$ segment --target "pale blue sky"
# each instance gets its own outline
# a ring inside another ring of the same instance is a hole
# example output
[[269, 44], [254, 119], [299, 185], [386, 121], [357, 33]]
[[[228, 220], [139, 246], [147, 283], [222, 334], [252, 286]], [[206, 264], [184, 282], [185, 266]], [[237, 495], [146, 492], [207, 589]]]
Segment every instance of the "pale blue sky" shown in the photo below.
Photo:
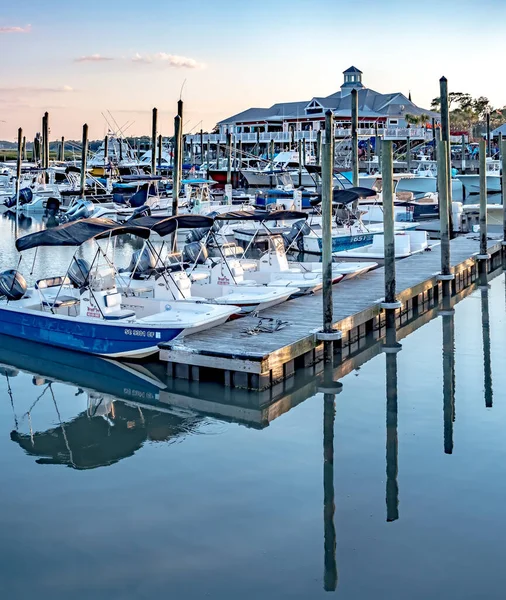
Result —
[[[494, 24], [506, 21], [506, 0], [428, 0], [417, 2], [364, 0], [356, 2], [337, 0], [259, 0], [238, 2], [222, 0], [177, 3], [172, 0], [99, 0], [82, 3], [54, 0], [47, 4], [34, 0], [26, 0], [0, 9], [0, 53], [2, 60], [0, 90], [0, 138], [12, 139], [20, 125], [30, 137], [36, 132], [43, 110], [50, 110], [52, 136], [78, 137], [83, 122], [89, 122], [91, 137], [102, 137], [106, 126], [100, 112], [110, 110], [120, 122], [135, 121], [129, 130], [133, 135], [149, 131], [151, 107], [157, 106], [162, 114], [161, 132], [171, 134], [174, 109], [183, 81], [187, 128], [208, 129], [218, 120], [250, 106], [268, 106], [277, 101], [304, 100], [333, 93], [340, 87], [343, 70], [353, 64], [364, 72], [364, 84], [380, 92], [411, 91], [415, 102], [426, 107], [438, 92], [438, 79], [443, 74], [449, 78], [450, 90], [488, 96], [496, 107], [506, 104], [501, 75], [500, 37], [492, 32]], [[28, 29], [25, 33], [8, 30], [12, 28]], [[94, 60], [75, 61], [83, 56]]]

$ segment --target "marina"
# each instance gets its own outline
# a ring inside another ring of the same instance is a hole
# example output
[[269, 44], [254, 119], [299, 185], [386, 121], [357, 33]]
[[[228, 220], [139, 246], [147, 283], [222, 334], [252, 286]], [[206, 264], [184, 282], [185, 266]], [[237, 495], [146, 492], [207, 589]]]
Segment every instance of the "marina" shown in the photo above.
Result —
[[[0, 95], [0, 473], [2, 480], [0, 590], [6, 599], [142, 600], [168, 596], [183, 600], [316, 600], [333, 596], [346, 600], [502, 599], [505, 477], [504, 347], [506, 315], [506, 110], [495, 62], [484, 56], [491, 34], [478, 24], [506, 15], [498, 0], [481, 10], [469, 4], [428, 6], [435, 23], [419, 36], [421, 10], [386, 2], [373, 18], [382, 41], [364, 37], [368, 23], [352, 4], [277, 2], [197, 4], [190, 11], [156, 0], [149, 6], [113, 1], [96, 7], [54, 3], [49, 11], [33, 2], [6, 6], [0, 18], [0, 45], [6, 57]], [[440, 51], [461, 46], [464, 37], [472, 42], [468, 56]]]

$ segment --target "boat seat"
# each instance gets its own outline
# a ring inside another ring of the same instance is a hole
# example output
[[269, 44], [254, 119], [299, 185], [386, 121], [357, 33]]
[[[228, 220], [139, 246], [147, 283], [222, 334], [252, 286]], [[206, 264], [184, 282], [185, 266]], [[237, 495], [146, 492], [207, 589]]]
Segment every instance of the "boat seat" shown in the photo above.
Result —
[[195, 272], [191, 273], [190, 278], [192, 282], [202, 281], [209, 278], [209, 272]]
[[120, 320], [130, 318], [132, 318], [136, 316], [135, 312], [127, 309], [122, 309], [115, 311], [112, 313], [107, 313], [103, 315], [105, 320]]
[[[103, 315], [104, 319], [109, 320], [120, 320], [135, 317], [136, 315], [134, 311], [127, 309], [121, 309], [121, 293], [113, 293], [104, 296], [104, 301], [106, 308]], [[112, 308], [114, 310], [107, 310]]]
[[50, 288], [55, 287], [60, 287], [64, 285], [71, 285], [71, 280], [67, 277], [63, 277], [59, 277], [47, 278], [39, 280], [35, 283], [35, 289], [41, 290]]
[[257, 270], [257, 263], [255, 262], [241, 261], [241, 265], [244, 271], [253, 271]]
[[43, 307], [53, 308], [57, 308], [71, 306], [79, 303], [79, 298], [68, 296], [61, 295], [53, 299], [45, 299], [40, 302]]

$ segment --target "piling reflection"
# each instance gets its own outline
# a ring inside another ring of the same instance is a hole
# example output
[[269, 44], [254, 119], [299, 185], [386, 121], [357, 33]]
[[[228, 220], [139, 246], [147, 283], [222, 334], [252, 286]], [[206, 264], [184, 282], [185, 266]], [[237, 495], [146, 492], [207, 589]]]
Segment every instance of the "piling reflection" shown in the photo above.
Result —
[[453, 436], [453, 430], [455, 418], [455, 336], [454, 313], [449, 300], [445, 300], [444, 308], [441, 312], [442, 320], [443, 348], [443, 407], [444, 429], [444, 450], [445, 454], [452, 454], [454, 445]]
[[398, 474], [398, 399], [397, 376], [397, 354], [402, 347], [397, 341], [397, 334], [395, 326], [395, 311], [387, 310], [386, 337], [383, 349], [386, 357], [386, 495], [387, 523], [399, 519], [399, 491], [397, 478]]
[[491, 363], [491, 350], [490, 327], [489, 302], [489, 287], [485, 274], [482, 278], [480, 286], [481, 296], [482, 339], [483, 345], [484, 377], [484, 386], [485, 406], [492, 409], [493, 403], [492, 372]]

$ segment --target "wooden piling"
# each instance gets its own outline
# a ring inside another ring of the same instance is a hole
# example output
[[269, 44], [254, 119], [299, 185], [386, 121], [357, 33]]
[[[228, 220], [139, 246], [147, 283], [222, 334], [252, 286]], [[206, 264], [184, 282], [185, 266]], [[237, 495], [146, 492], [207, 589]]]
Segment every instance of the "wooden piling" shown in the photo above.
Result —
[[202, 165], [204, 160], [204, 150], [203, 133], [203, 129], [201, 129], [200, 132], [200, 165]]
[[88, 125], [84, 123], [82, 131], [82, 150], [81, 163], [80, 186], [80, 193], [83, 198], [84, 194], [86, 185], [87, 165], [88, 143]]
[[181, 170], [180, 165], [182, 164], [180, 159], [182, 150], [181, 143], [182, 123], [181, 118], [178, 114], [174, 120], [174, 157], [173, 176], [172, 199], [172, 215], [175, 216], [178, 214], [178, 205], [181, 181]]
[[60, 161], [65, 161], [65, 139], [62, 135], [60, 145]]
[[158, 114], [157, 108], [152, 108], [152, 125], [151, 148], [151, 174], [154, 175], [156, 174], [156, 163], [157, 141], [157, 124]]
[[[323, 334], [333, 334], [333, 304], [332, 281], [332, 226], [333, 174], [334, 153], [333, 134], [333, 116], [330, 110], [325, 113], [325, 144], [322, 154], [322, 263], [323, 289]], [[324, 339], [325, 357], [325, 362], [331, 362], [333, 357], [333, 339]]]
[[298, 140], [298, 187], [300, 188], [302, 185], [302, 140]]
[[316, 151], [316, 164], [321, 165], [321, 137], [322, 133], [321, 129], [317, 131]]
[[407, 172], [410, 173], [411, 171], [411, 142], [409, 134], [409, 130], [408, 132], [406, 144], [406, 152]]
[[161, 171], [162, 165], [162, 161], [163, 155], [162, 157], [163, 145], [163, 138], [161, 134], [159, 134], [158, 137], [158, 167], [159, 171]]
[[109, 163], [109, 136], [107, 133], [104, 139], [104, 165], [106, 169]]
[[449, 110], [448, 89], [448, 84], [447, 79], [443, 76], [440, 80], [440, 95], [441, 117], [441, 139], [448, 143], [446, 153], [448, 178], [447, 185], [447, 190], [448, 208], [447, 206], [450, 239], [454, 237], [453, 233], [452, 214], [452, 195], [451, 174], [452, 170], [451, 157], [450, 132]]
[[490, 127], [490, 112], [486, 112], [486, 133], [487, 139], [486, 137], [487, 149], [487, 156], [490, 157], [491, 155], [491, 139], [490, 132], [491, 134]]
[[358, 148], [358, 91], [354, 88], [351, 92], [351, 130], [352, 152], [352, 182], [354, 187], [359, 187], [359, 171]]
[[45, 112], [44, 117], [44, 168], [47, 169], [49, 168], [49, 116], [48, 112]]
[[455, 417], [455, 340], [454, 317], [454, 311], [446, 309], [442, 312], [442, 330], [443, 348], [443, 406], [444, 428], [444, 454], [452, 454], [454, 445], [453, 436], [453, 425]]
[[396, 278], [395, 255], [394, 203], [393, 170], [393, 162], [392, 141], [383, 141], [382, 146], [382, 201], [384, 220], [384, 239], [385, 283], [385, 298], [382, 307], [388, 310], [397, 308], [401, 305], [396, 301]]
[[22, 128], [18, 128], [17, 151], [16, 174], [16, 211], [18, 211], [20, 186], [21, 177], [22, 159], [22, 155], [23, 135]]
[[226, 143], [227, 165], [227, 184], [232, 184], [232, 137], [230, 132], [227, 132], [226, 137]]
[[207, 142], [206, 163], [207, 167], [206, 172], [206, 176], [209, 181], [210, 178], [210, 171], [211, 151], [211, 144], [210, 139], [209, 137]]
[[23, 136], [22, 145], [22, 160], [25, 161], [27, 160], [27, 153], [26, 140], [26, 136]]
[[462, 134], [461, 139], [461, 148], [462, 152], [461, 161], [461, 168], [462, 174], [465, 174], [466, 166], [466, 147], [465, 136], [466, 135]]
[[[487, 195], [486, 172], [486, 144], [484, 139], [480, 139], [479, 153], [479, 170], [480, 192], [480, 212], [479, 216], [480, 232], [480, 253], [477, 258], [485, 262], [489, 257], [487, 247]], [[486, 262], [484, 269], [486, 272]]]
[[[184, 137], [183, 133], [184, 123], [184, 102], [180, 99], [177, 104], [178, 109], [178, 113], [177, 113], [180, 118], [179, 138], [178, 161], [178, 167], [179, 181], [181, 181], [183, 169], [184, 149]], [[179, 185], [180, 188], [180, 182]]]
[[438, 144], [437, 149], [438, 160], [437, 165], [439, 206], [440, 218], [441, 254], [441, 274], [446, 280], [450, 273], [450, 243], [448, 213], [448, 163], [447, 159], [448, 145], [446, 141], [441, 140]]
[[502, 181], [501, 179], [502, 187], [502, 192], [503, 214], [503, 242], [506, 242], [506, 141], [502, 141], [500, 149], [501, 153], [502, 169]]
[[435, 118], [432, 118], [431, 122], [432, 128], [432, 132], [433, 152], [433, 160], [437, 161], [437, 150], [436, 127], [436, 123]]

